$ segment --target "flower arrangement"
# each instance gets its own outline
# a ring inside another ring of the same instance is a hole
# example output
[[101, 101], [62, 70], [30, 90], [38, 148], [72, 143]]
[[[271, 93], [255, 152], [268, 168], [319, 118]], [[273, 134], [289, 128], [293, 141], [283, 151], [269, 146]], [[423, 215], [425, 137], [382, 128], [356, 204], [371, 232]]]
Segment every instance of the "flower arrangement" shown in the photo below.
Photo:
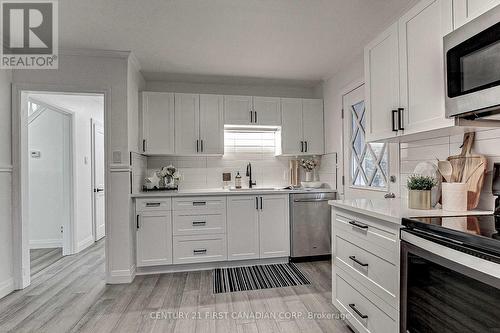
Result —
[[180, 175], [176, 168], [172, 165], [170, 165], [166, 167], [163, 167], [155, 173], [160, 179], [160, 187], [171, 186], [175, 185], [178, 180], [180, 179]]
[[303, 168], [308, 172], [310, 172], [314, 170], [318, 165], [318, 160], [314, 159], [301, 159], [300, 162], [300, 166]]

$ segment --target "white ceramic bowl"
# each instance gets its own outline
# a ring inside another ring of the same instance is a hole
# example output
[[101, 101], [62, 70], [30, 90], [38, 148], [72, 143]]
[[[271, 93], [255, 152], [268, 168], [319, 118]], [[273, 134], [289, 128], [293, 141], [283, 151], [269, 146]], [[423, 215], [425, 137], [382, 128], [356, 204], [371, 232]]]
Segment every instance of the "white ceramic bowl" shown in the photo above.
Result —
[[322, 182], [318, 181], [312, 181], [308, 182], [306, 181], [302, 181], [301, 183], [302, 187], [307, 188], [320, 188], [323, 184]]

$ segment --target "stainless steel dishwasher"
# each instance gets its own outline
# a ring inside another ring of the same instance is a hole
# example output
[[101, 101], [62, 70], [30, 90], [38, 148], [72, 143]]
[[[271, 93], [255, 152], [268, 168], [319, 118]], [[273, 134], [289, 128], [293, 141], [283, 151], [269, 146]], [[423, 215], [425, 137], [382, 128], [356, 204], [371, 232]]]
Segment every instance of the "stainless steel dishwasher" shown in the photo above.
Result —
[[299, 193], [290, 195], [290, 223], [291, 229], [290, 233], [291, 245], [291, 261], [303, 261], [329, 258], [331, 254], [331, 208], [328, 204], [328, 200], [334, 200], [336, 197], [336, 193], [328, 192], [316, 192], [312, 193]]

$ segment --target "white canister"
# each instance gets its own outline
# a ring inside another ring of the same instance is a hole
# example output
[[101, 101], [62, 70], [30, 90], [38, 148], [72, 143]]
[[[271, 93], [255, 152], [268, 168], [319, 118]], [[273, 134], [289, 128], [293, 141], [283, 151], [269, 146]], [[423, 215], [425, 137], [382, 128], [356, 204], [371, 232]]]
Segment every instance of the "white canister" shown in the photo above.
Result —
[[464, 212], [467, 211], [467, 183], [452, 183], [442, 182], [442, 209], [446, 211]]

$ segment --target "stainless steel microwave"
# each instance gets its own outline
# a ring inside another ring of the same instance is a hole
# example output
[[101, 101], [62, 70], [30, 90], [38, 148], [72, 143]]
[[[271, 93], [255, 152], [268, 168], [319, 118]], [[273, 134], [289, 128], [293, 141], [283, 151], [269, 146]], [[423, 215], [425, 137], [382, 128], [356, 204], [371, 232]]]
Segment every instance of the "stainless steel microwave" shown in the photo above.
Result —
[[446, 117], [453, 117], [458, 116], [468, 118], [482, 117], [500, 113], [500, 5], [499, 5], [449, 34], [444, 37], [446, 112]]

